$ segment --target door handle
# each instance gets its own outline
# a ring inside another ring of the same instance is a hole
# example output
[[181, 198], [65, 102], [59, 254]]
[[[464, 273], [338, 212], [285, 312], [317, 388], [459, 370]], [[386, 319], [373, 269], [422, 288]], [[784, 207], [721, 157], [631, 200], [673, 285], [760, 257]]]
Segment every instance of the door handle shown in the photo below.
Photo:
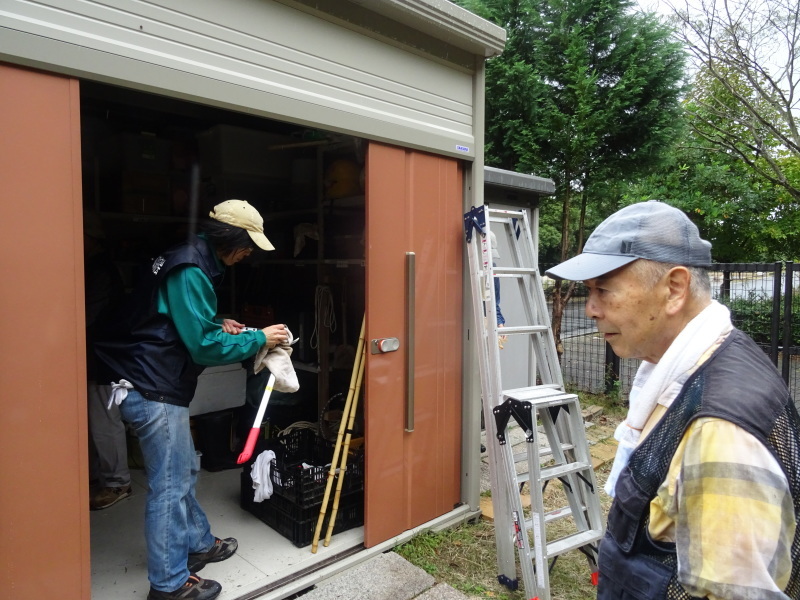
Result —
[[398, 351], [400, 344], [399, 338], [378, 338], [376, 339], [372, 339], [370, 344], [371, 350], [371, 354], [377, 354]]
[[406, 363], [407, 382], [406, 395], [406, 415], [405, 432], [414, 432], [414, 393], [415, 373], [414, 369], [415, 347], [415, 252], [406, 252]]

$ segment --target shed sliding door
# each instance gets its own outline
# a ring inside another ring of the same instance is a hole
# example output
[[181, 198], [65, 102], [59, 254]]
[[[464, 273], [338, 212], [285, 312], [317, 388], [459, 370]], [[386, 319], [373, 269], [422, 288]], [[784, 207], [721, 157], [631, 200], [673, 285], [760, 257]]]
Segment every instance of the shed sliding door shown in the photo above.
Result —
[[44, 598], [89, 599], [90, 580], [85, 357], [79, 84], [77, 80], [0, 64], [0, 171], [3, 217], [0, 221], [0, 270], [4, 281], [0, 295], [0, 321], [4, 334], [0, 352], [0, 475], [0, 531], [4, 540], [0, 552], [0, 587], [3, 597], [21, 599]]
[[[462, 170], [457, 160], [371, 142], [368, 150], [366, 170], [367, 211], [366, 290], [366, 333], [367, 355], [365, 386], [366, 456], [365, 524], [365, 545], [369, 547], [451, 511], [460, 499], [461, 424], [462, 222]], [[376, 354], [370, 353], [370, 339], [396, 337], [400, 342], [398, 351]], [[408, 264], [413, 260], [413, 280], [408, 282]], [[410, 410], [414, 431], [407, 431]]]

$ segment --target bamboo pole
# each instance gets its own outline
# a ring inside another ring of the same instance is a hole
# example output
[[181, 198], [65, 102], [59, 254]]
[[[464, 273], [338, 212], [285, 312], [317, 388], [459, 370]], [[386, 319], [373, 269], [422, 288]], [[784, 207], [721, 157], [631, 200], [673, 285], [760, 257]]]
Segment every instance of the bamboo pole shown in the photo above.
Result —
[[350, 444], [358, 400], [364, 372], [366, 355], [366, 349], [362, 347], [362, 356], [359, 362], [359, 370], [351, 408], [349, 412], [349, 416], [344, 445], [341, 454], [341, 464], [339, 470], [339, 477], [335, 493], [332, 510], [324, 542], [325, 548], [329, 545], [333, 530], [335, 521], [337, 514], [341, 491], [345, 475], [349, 448]]
[[363, 317], [362, 324], [349, 389], [338, 432], [333, 456], [328, 474], [325, 491], [312, 543], [311, 553], [316, 553], [323, 522], [326, 514], [326, 510], [330, 495], [344, 435], [344, 431], [347, 424], [348, 419], [356, 385], [359, 378], [359, 372], [363, 373], [362, 366], [364, 351], [365, 317]]

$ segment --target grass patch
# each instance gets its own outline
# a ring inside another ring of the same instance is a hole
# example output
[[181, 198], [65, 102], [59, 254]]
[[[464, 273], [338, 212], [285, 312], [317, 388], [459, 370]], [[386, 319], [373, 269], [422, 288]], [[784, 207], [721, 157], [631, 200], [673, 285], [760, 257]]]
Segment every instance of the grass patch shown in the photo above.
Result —
[[592, 405], [596, 405], [603, 408], [603, 414], [608, 418], [620, 421], [623, 420], [627, 413], [628, 407], [621, 402], [617, 394], [596, 394], [567, 388], [567, 392], [578, 395], [581, 406], [584, 409]]
[[[518, 567], [519, 590], [512, 591], [498, 582], [495, 534], [494, 524], [480, 518], [477, 522], [464, 524], [444, 531], [423, 533], [394, 549], [399, 554], [434, 577], [437, 583], [446, 583], [473, 599], [527, 600], [521, 574]], [[551, 600], [588, 600], [596, 597], [596, 589], [591, 583], [591, 575], [587, 559], [583, 554], [576, 550], [560, 555], [550, 571], [550, 586]], [[602, 488], [611, 465], [599, 468], [596, 473], [598, 486]], [[612, 500], [601, 491], [599, 495], [604, 520]]]

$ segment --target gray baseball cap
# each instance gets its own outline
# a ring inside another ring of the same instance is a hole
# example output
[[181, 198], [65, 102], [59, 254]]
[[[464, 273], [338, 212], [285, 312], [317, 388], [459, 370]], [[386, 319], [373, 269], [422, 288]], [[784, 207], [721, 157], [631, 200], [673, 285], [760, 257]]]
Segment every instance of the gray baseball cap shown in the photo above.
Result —
[[682, 211], [656, 199], [628, 206], [616, 212], [601, 223], [587, 240], [582, 253], [546, 271], [547, 275], [555, 278], [581, 281], [599, 277], [641, 258], [654, 261], [685, 266], [703, 267], [711, 265], [711, 243], [700, 238], [698, 229]]

